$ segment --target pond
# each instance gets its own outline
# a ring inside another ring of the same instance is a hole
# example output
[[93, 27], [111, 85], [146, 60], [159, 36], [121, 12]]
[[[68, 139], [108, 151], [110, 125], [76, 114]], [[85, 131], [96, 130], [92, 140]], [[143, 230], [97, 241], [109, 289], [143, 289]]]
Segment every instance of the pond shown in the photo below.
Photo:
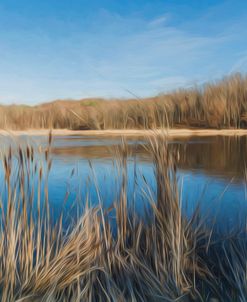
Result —
[[[204, 217], [216, 217], [216, 224], [221, 227], [232, 228], [236, 225], [244, 224], [247, 213], [246, 188], [245, 181], [245, 171], [247, 143], [247, 137], [230, 137], [217, 136], [213, 137], [194, 137], [170, 140], [167, 148], [176, 148], [178, 156], [178, 167], [177, 174], [182, 208], [186, 215], [191, 215], [199, 204]], [[119, 183], [121, 172], [116, 154], [122, 144], [122, 138], [118, 137], [106, 137], [108, 138], [83, 136], [54, 136], [51, 150], [52, 166], [48, 177], [49, 199], [53, 214], [55, 218], [63, 211], [71, 216], [76, 214], [76, 204], [84, 206], [87, 201], [91, 205], [97, 205], [100, 201], [106, 209], [117, 199], [120, 187]], [[152, 160], [145, 147], [145, 141], [141, 138], [131, 138], [126, 140], [130, 150], [127, 162], [127, 175], [128, 183], [127, 188], [129, 205], [133, 207], [138, 214], [142, 215], [150, 205], [150, 199], [154, 198], [156, 187], [154, 169]], [[11, 143], [14, 149], [18, 144], [23, 145], [27, 143], [33, 145], [36, 150], [46, 148], [48, 138], [41, 136], [22, 136], [15, 140], [2, 137], [2, 149], [6, 148]], [[3, 181], [3, 170], [1, 166], [0, 176]], [[208, 220], [212, 223], [212, 219]]]

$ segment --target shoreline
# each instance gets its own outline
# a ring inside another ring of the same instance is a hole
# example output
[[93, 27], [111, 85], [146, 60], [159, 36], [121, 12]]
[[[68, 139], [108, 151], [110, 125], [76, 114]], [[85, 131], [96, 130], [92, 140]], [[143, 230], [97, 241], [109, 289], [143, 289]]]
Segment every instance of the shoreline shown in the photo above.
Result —
[[[72, 135], [85, 136], [94, 136], [98, 137], [103, 136], [121, 136], [132, 137], [149, 136], [154, 134], [167, 136], [168, 137], [181, 137], [204, 136], [247, 136], [247, 129], [196, 129], [180, 128], [182, 129], [174, 128], [169, 129], [164, 129], [142, 130], [134, 129], [100, 130], [79, 130], [57, 129], [52, 129], [53, 136], [68, 136]], [[41, 129], [37, 130], [32, 129], [28, 130], [0, 130], [0, 136], [20, 136], [24, 135], [31, 136], [45, 136], [49, 134], [50, 130], [48, 129]]]

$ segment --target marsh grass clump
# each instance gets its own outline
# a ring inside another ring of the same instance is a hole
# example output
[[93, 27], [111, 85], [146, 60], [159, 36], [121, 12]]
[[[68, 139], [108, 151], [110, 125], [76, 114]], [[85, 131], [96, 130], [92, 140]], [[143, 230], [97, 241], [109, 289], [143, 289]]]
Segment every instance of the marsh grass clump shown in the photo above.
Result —
[[[101, 202], [95, 207], [90, 207], [87, 202], [83, 212], [65, 230], [63, 226], [64, 212], [53, 222], [49, 200], [48, 183], [49, 173], [52, 168], [52, 160], [50, 154], [52, 139], [50, 134], [47, 148], [40, 155], [30, 146], [20, 148], [16, 151], [10, 149], [2, 160], [4, 172], [4, 191], [1, 200], [0, 247], [0, 289], [1, 301], [209, 301], [210, 297], [236, 297], [236, 301], [244, 301], [242, 297], [246, 297], [244, 278], [246, 259], [243, 247], [238, 248], [235, 243], [224, 249], [220, 239], [217, 250], [211, 231], [201, 218], [199, 209], [189, 218], [182, 213], [180, 196], [177, 183], [176, 164], [176, 149], [169, 153], [165, 139], [156, 135], [149, 139], [145, 147], [152, 157], [155, 171], [156, 187], [154, 198], [150, 198], [150, 210], [144, 218], [132, 212], [128, 202], [127, 161], [130, 151], [124, 142], [118, 152], [119, 177], [120, 189], [118, 198], [111, 208], [104, 209]], [[109, 218], [109, 212], [113, 212], [116, 218], [113, 225]]]

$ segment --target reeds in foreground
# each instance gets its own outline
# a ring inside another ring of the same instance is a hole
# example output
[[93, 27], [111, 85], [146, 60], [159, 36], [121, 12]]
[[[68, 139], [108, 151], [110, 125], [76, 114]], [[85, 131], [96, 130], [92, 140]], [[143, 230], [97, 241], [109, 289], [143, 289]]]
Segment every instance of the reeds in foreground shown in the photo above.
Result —
[[[45, 184], [52, 165], [49, 152], [51, 145], [51, 135], [48, 147], [44, 155], [46, 164], [42, 165], [39, 157], [31, 147], [21, 148], [16, 152], [10, 149], [3, 159], [3, 165], [5, 173], [5, 183], [1, 200], [0, 247], [0, 289], [1, 301], [209, 301], [213, 297], [219, 301], [245, 301], [247, 296], [246, 276], [247, 254], [245, 234], [230, 234], [224, 239], [217, 237], [201, 218], [199, 209], [189, 218], [182, 213], [176, 173], [176, 154], [169, 153], [164, 138], [156, 136], [150, 139], [146, 147], [153, 159], [155, 170], [157, 191], [155, 200], [150, 200], [151, 210], [145, 219], [131, 212], [127, 204], [127, 164], [128, 148], [124, 143], [118, 158], [121, 175], [121, 188], [119, 198], [111, 209], [103, 209], [100, 202], [98, 207], [91, 208], [87, 205], [80, 217], [65, 230], [63, 228], [63, 213], [54, 223], [50, 214], [49, 195]], [[108, 218], [109, 211], [116, 213], [116, 222], [113, 227]]]

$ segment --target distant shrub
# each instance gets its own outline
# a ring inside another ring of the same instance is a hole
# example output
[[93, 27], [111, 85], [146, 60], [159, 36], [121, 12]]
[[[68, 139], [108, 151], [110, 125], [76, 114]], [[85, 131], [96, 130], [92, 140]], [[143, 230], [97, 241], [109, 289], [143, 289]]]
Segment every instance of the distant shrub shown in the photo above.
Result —
[[93, 99], [57, 101], [32, 107], [26, 106], [0, 106], [0, 128], [8, 129], [47, 128], [90, 129], [151, 129], [163, 127], [182, 127], [227, 128], [232, 127], [236, 128], [247, 127], [247, 77], [240, 74], [235, 74], [214, 83], [209, 83], [199, 88], [183, 89], [149, 98], [143, 99], [113, 100]]

